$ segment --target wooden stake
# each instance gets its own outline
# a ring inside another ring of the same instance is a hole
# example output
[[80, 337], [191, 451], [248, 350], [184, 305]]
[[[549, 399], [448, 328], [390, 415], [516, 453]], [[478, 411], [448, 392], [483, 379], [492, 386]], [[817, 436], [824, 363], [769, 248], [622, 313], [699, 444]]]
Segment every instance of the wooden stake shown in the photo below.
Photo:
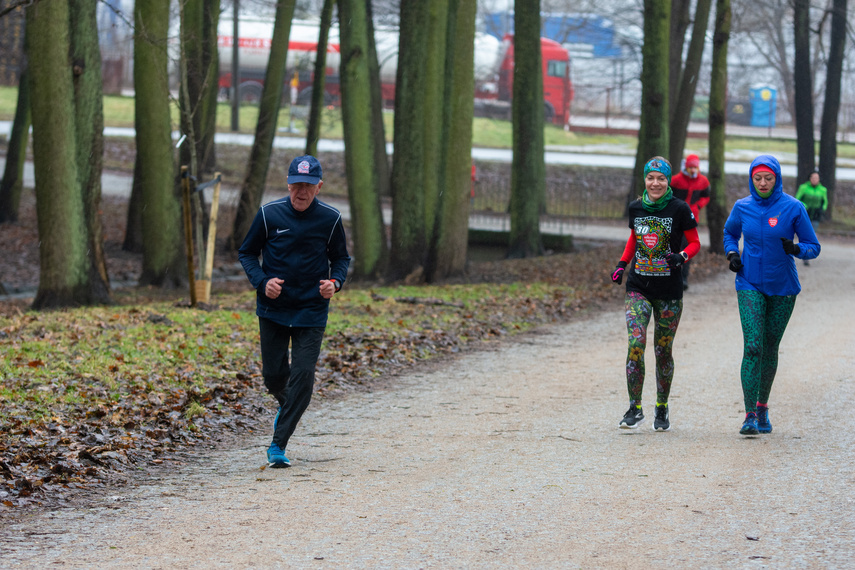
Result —
[[185, 247], [187, 259], [191, 307], [195, 307], [197, 303], [195, 280], [195, 269], [193, 251], [192, 224], [190, 197], [190, 189], [188, 167], [185, 165], [181, 165], [181, 179], [183, 199], [183, 211], [185, 238]]

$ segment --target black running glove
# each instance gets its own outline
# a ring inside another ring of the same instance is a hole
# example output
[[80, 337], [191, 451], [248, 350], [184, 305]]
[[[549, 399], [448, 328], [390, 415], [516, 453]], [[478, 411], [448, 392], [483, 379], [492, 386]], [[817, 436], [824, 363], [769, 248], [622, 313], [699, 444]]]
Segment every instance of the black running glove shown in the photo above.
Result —
[[783, 247], [785, 253], [789, 255], [796, 255], [800, 253], [800, 249], [799, 245], [793, 243], [793, 241], [782, 237], [781, 239]]
[[730, 252], [727, 256], [729, 263], [729, 269], [735, 273], [739, 271], [743, 268], [743, 264], [738, 253], [736, 252]]
[[673, 253], [673, 252], [666, 255], [666, 261], [669, 267], [673, 269], [679, 268], [681, 266], [685, 263], [684, 257], [679, 253]]
[[625, 261], [620, 261], [611, 276], [612, 282], [616, 284], [621, 284], [626, 265], [627, 265]]

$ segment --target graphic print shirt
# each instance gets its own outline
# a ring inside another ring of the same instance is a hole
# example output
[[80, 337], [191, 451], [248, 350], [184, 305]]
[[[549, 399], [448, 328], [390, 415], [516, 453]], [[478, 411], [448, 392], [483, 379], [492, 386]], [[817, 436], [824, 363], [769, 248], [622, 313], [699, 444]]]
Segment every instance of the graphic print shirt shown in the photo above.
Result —
[[684, 231], [697, 227], [697, 222], [689, 206], [683, 200], [673, 199], [659, 212], [650, 212], [645, 209], [639, 199], [629, 205], [629, 227], [633, 230], [636, 237], [636, 250], [632, 265], [628, 272], [627, 291], [637, 291], [649, 299], [677, 300], [683, 297], [682, 277], [680, 268], [671, 269], [666, 260], [668, 253], [680, 253]]

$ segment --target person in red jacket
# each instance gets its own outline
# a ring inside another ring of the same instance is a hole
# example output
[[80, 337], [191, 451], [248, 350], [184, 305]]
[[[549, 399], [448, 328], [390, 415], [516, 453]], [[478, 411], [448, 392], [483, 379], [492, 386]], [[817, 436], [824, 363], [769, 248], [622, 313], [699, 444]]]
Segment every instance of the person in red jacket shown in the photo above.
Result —
[[[706, 206], [710, 199], [710, 184], [708, 178], [700, 173], [700, 161], [698, 155], [691, 154], [686, 157], [681, 172], [672, 177], [671, 186], [674, 197], [685, 201], [689, 206], [696, 220], [699, 220], [700, 210]], [[684, 290], [688, 288], [689, 262], [682, 265], [682, 280]], [[687, 246], [684, 242], [683, 247]]]

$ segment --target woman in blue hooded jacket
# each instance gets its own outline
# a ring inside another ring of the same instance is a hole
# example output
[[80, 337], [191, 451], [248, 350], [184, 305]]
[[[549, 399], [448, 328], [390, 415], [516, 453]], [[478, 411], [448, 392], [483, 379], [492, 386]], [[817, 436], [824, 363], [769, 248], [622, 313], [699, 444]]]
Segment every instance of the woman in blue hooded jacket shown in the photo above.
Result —
[[[730, 269], [736, 273], [735, 284], [744, 339], [744, 350], [741, 368], [741, 376], [746, 416], [739, 433], [746, 435], [772, 432], [768, 414], [768, 400], [777, 369], [779, 346], [795, 304], [796, 296], [801, 290], [794, 257], [804, 260], [816, 258], [820, 252], [820, 246], [804, 205], [793, 197], [784, 193], [780, 165], [777, 159], [769, 155], [760, 155], [753, 161], [750, 168], [749, 195], [735, 203], [725, 224], [723, 242]], [[740, 236], [743, 240], [743, 251], [739, 252]]]

